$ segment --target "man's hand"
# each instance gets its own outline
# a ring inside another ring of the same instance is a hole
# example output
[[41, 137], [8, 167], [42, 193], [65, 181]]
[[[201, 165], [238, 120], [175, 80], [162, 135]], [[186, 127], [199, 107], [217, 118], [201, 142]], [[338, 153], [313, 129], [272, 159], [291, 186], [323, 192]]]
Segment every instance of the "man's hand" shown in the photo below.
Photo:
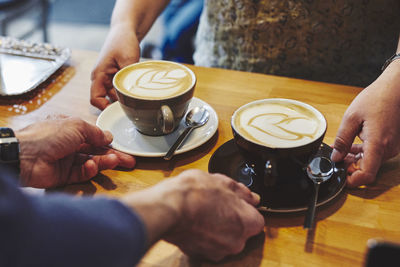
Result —
[[20, 144], [20, 151], [21, 185], [40, 188], [48, 188], [73, 183], [83, 182], [93, 177], [101, 170], [114, 168], [118, 165], [124, 167], [133, 168], [135, 164], [135, 160], [132, 156], [119, 152], [107, 147], [112, 141], [112, 135], [108, 132], [104, 132], [99, 128], [80, 119], [75, 118], [58, 117], [33, 124], [21, 130], [15, 132]]
[[[353, 164], [348, 170], [349, 173], [347, 181], [350, 187], [354, 187], [371, 183], [375, 180], [380, 165], [386, 160], [398, 154], [400, 150], [400, 61], [398, 60], [391, 63], [382, 75], [373, 83], [362, 91], [353, 101], [345, 113], [337, 134], [334, 144], [334, 149], [332, 156], [332, 161], [339, 161], [344, 159], [352, 161], [359, 160], [355, 168]], [[362, 144], [352, 144], [357, 134], [362, 141]]]
[[116, 72], [117, 72], [122, 68], [130, 64], [138, 62], [140, 57], [140, 51], [139, 42], [137, 38], [129, 24], [121, 24], [123, 23], [112, 26], [100, 53], [100, 56], [96, 65], [91, 75], [92, 84], [91, 85], [91, 104], [102, 110], [106, 108], [111, 102], [105, 97], [107, 97], [112, 101], [116, 101], [117, 99], [116, 93], [113, 87], [112, 80]]
[[146, 226], [150, 245], [162, 238], [176, 245], [185, 253], [191, 256], [202, 257], [215, 261], [220, 260], [229, 255], [238, 253], [242, 251], [248, 238], [262, 232], [264, 225], [264, 218], [255, 207], [259, 202], [259, 197], [243, 185], [221, 174], [210, 174], [197, 170], [190, 170], [182, 173], [178, 176], [164, 181], [151, 188], [130, 194], [123, 198], [123, 202], [134, 209], [141, 217]]

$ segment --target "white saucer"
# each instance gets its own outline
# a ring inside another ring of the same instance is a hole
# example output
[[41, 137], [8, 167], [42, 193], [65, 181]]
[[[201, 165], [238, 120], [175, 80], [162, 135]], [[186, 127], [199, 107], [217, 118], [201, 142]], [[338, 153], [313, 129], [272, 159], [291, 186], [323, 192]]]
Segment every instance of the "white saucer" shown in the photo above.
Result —
[[[111, 147], [115, 149], [135, 156], [152, 157], [163, 157], [178, 137], [183, 131], [185, 127], [184, 121], [181, 122], [177, 130], [168, 135], [160, 136], [150, 136], [144, 135], [137, 131], [132, 122], [128, 119], [120, 106], [119, 102], [115, 102], [108, 106], [99, 116], [95, 124], [102, 129], [110, 131], [114, 137]], [[214, 109], [208, 104], [202, 100], [194, 97], [189, 105], [189, 109], [198, 106], [205, 106], [208, 110], [210, 114], [209, 120], [204, 126], [194, 129], [190, 135], [184, 142], [179, 149], [176, 150], [175, 154], [183, 153], [196, 148], [200, 146], [206, 142], [214, 135], [218, 128], [218, 117]]]

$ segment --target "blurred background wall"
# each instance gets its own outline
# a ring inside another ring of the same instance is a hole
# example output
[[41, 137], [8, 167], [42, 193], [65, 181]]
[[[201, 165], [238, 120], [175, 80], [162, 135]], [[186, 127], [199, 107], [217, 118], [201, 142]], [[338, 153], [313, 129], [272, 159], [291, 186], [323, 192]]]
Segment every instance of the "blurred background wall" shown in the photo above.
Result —
[[[48, 17], [48, 42], [73, 49], [85, 49], [99, 51], [108, 33], [110, 20], [115, 0], [46, 0], [49, 2]], [[171, 0], [169, 5], [160, 17], [142, 42], [142, 56], [148, 58], [165, 59], [182, 62], [192, 63], [193, 41], [202, 7], [204, 0]], [[32, 23], [32, 18], [26, 16], [25, 18], [17, 20], [10, 25], [9, 35], [17, 37], [19, 32]], [[37, 42], [43, 42], [41, 32], [37, 31], [32, 35], [27, 39]], [[4, 0], [7, 1], [30, 1], [28, 0]]]
[[50, 17], [50, 21], [54, 23], [78, 23], [83, 24], [87, 23], [92, 24], [108, 25], [110, 21], [111, 14], [116, 0], [54, 0], [50, 3], [52, 3]]

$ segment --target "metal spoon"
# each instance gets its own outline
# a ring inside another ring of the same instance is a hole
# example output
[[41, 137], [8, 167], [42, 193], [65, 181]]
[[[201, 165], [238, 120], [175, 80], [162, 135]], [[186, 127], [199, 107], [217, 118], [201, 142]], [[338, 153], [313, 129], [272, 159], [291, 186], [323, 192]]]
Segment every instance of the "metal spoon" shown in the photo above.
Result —
[[208, 110], [204, 107], [196, 107], [192, 109], [186, 114], [185, 121], [187, 127], [185, 129], [175, 142], [171, 147], [164, 157], [165, 160], [170, 160], [172, 157], [176, 149], [182, 144], [185, 139], [191, 132], [194, 128], [197, 128], [204, 125], [208, 120], [210, 115], [209, 114]]
[[318, 156], [313, 158], [307, 167], [307, 174], [309, 178], [313, 181], [314, 187], [314, 193], [311, 201], [309, 205], [305, 219], [304, 226], [305, 229], [312, 229], [313, 227], [315, 215], [315, 211], [319, 192], [319, 188], [321, 183], [325, 182], [331, 178], [334, 171], [334, 163], [330, 159], [325, 157]]

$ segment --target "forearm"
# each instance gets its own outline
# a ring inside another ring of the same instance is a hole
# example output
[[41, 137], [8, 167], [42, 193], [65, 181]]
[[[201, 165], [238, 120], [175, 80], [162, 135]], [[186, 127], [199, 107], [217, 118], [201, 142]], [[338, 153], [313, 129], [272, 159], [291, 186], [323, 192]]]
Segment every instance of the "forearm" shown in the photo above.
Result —
[[136, 34], [136, 36], [140, 42], [149, 30], [156, 19], [169, 2], [169, 0], [117, 0], [112, 14], [111, 23], [111, 27], [121, 24], [128, 24], [128, 27], [132, 29]]
[[0, 224], [1, 228], [0, 233], [1, 237], [0, 244], [0, 266], [133, 266], [145, 252], [145, 234], [144, 227], [140, 219], [125, 206], [115, 200], [100, 198], [75, 198], [58, 194], [46, 196], [30, 196], [22, 193], [15, 184], [15, 178], [5, 170], [0, 167]]
[[393, 92], [391, 93], [398, 95], [400, 98], [400, 92], [398, 88], [400, 84], [400, 59], [395, 59], [397, 60], [392, 61], [377, 79], [375, 82], [380, 84], [381, 91], [382, 90], [389, 90]]

